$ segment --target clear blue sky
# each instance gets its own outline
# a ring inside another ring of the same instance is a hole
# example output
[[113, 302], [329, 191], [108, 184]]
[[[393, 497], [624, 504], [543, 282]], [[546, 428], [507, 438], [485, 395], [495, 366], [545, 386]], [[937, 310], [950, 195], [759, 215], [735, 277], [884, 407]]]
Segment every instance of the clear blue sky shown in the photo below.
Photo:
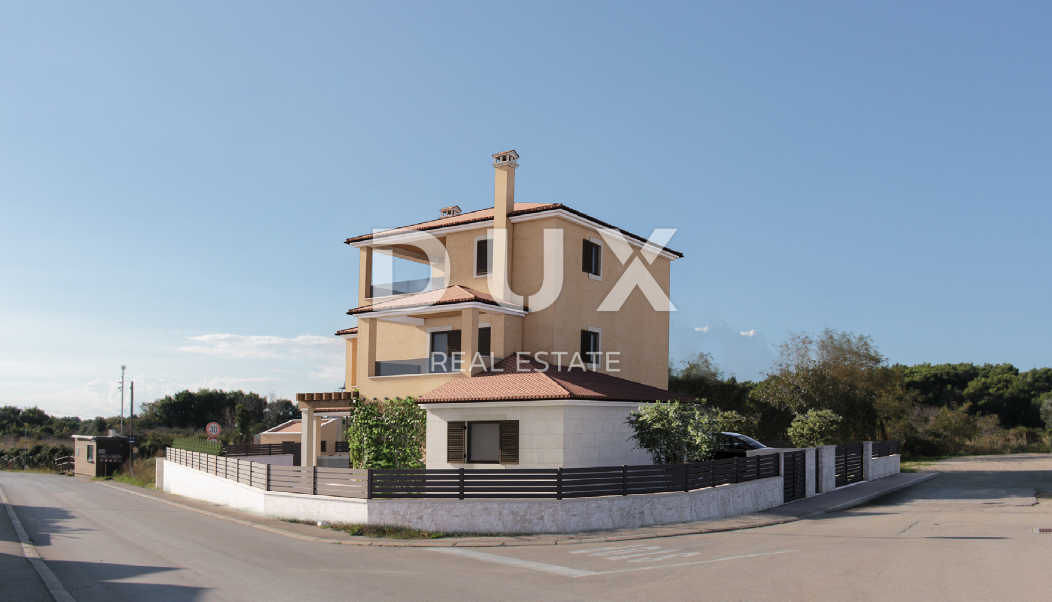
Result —
[[354, 322], [343, 312], [356, 304], [357, 252], [341, 243], [348, 236], [435, 217], [440, 207], [481, 208], [492, 204], [491, 153], [515, 147], [521, 155], [516, 198], [524, 202], [560, 202], [645, 236], [655, 227], [680, 228], [669, 246], [687, 254], [673, 269], [673, 356], [704, 349], [740, 378], [756, 378], [788, 331], [819, 331], [826, 327], [870, 335], [892, 362], [1011, 362], [1023, 369], [1052, 365], [1049, 268], [1052, 214], [1052, 7], [1043, 2], [954, 2], [915, 3], [640, 2], [206, 3], [3, 3], [0, 19], [0, 404], [37, 405], [52, 413], [116, 415], [120, 364], [127, 364], [141, 402], [187, 387], [239, 388], [282, 395], [335, 388], [343, 378], [343, 347], [331, 333]]

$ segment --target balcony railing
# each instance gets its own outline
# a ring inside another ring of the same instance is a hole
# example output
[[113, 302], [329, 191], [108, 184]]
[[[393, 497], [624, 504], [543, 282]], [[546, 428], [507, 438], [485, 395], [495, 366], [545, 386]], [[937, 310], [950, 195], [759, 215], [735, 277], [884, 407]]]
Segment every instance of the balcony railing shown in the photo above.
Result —
[[380, 284], [372, 284], [370, 288], [370, 298], [416, 293], [428, 291], [429, 278], [419, 279]]
[[[461, 359], [458, 355], [443, 357], [441, 355], [435, 358], [433, 362], [428, 358], [382, 361], [375, 361], [375, 376], [398, 376], [428, 374], [442, 374], [459, 372], [461, 368]], [[483, 360], [487, 367], [491, 366], [490, 359], [487, 355]], [[505, 358], [493, 357], [493, 364]]]

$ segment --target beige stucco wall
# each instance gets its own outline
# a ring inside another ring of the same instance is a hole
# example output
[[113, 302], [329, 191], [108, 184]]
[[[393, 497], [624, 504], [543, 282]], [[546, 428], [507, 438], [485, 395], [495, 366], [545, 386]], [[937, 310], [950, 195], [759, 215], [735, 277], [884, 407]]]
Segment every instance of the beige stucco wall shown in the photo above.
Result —
[[[317, 455], [333, 455], [335, 448], [335, 442], [342, 439], [339, 430], [339, 419], [332, 419], [329, 423], [320, 425], [319, 430], [319, 437], [316, 443]], [[260, 433], [260, 444], [275, 444], [287, 441], [301, 443], [301, 433]], [[320, 441], [326, 441], [326, 452], [320, 452]]]
[[[597, 312], [598, 308], [627, 269], [604, 244], [601, 281], [593, 279], [581, 269], [582, 240], [601, 238], [597, 230], [554, 215], [512, 224], [511, 243], [512, 250], [511, 286], [514, 293], [528, 297], [536, 293], [542, 285], [544, 272], [544, 230], [561, 229], [563, 248], [563, 277], [561, 293], [552, 307], [531, 310], [525, 317], [481, 315], [479, 320], [492, 322], [494, 355], [507, 356], [515, 352], [567, 352], [565, 359], [568, 366], [573, 353], [580, 353], [580, 332], [589, 328], [601, 329], [602, 352], [617, 351], [616, 364], [603, 362], [598, 371], [663, 389], [667, 388], [667, 374], [669, 343], [669, 312], [655, 310], [640, 290], [634, 290], [618, 312]], [[368, 377], [371, 361], [367, 352], [369, 337], [376, 336], [375, 361], [424, 358], [427, 350], [427, 327], [447, 325], [460, 328], [460, 317], [436, 318], [421, 315], [426, 318], [425, 327], [378, 321], [373, 333], [365, 320], [359, 321], [359, 346], [353, 372], [357, 372], [357, 386], [365, 397], [392, 397], [424, 394], [451, 378], [444, 375], [428, 379], [420, 376], [382, 377], [395, 380], [380, 381]], [[442, 237], [450, 258], [447, 285], [462, 285], [488, 293], [487, 278], [474, 276], [474, 246], [476, 237], [485, 235], [492, 224], [484, 223], [478, 228], [450, 233]], [[659, 256], [651, 265], [642, 259], [638, 249], [634, 247], [629, 266], [636, 257], [654, 278], [666, 295], [670, 294], [671, 261]], [[360, 270], [359, 290], [367, 288], [368, 271], [363, 264]]]
[[[637, 408], [639, 404], [627, 402], [604, 402], [581, 400], [551, 400], [518, 402], [486, 402], [447, 404], [424, 404], [427, 414], [426, 438], [427, 468], [564, 468], [652, 464], [646, 451], [637, 449], [629, 438], [631, 431], [625, 421], [629, 413]], [[491, 421], [496, 420], [519, 420], [519, 464], [451, 464], [446, 462], [447, 423], [451, 421]]]
[[93, 455], [97, 452], [97, 446], [91, 440], [74, 439], [74, 474], [81, 476], [88, 476], [93, 477], [97, 476], [97, 465], [94, 461], [94, 457], [89, 458], [87, 454], [89, 444], [94, 446]]

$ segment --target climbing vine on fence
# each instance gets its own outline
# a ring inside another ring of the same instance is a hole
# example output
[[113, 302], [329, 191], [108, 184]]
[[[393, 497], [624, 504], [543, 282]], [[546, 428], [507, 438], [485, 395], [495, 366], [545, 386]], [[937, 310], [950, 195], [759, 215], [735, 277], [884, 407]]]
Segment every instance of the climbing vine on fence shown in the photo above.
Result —
[[411, 398], [399, 398], [380, 401], [358, 401], [352, 407], [347, 434], [351, 468], [420, 468], [424, 466], [423, 458], [425, 439], [426, 412]]
[[179, 449], [215, 455], [223, 455], [222, 448], [220, 444], [216, 442], [211, 442], [204, 438], [200, 437], [174, 437], [172, 447]]

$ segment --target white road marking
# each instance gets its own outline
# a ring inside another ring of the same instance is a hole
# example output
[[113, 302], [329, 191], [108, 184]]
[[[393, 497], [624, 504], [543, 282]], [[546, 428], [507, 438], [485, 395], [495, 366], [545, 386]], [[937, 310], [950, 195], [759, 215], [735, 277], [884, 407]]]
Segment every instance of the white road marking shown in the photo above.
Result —
[[[722, 558], [662, 565], [638, 567], [605, 571], [592, 571], [526, 560], [463, 548], [425, 548], [425, 550], [432, 552], [456, 555], [486, 562], [501, 564], [561, 575], [573, 578], [645, 570], [714, 563], [762, 556], [792, 553], [799, 550], [786, 550], [742, 555]], [[584, 553], [596, 550], [611, 550], [618, 549], [625, 550], [631, 546], [621, 546], [616, 548], [593, 548], [589, 550], [576, 550], [569, 553]], [[667, 556], [672, 557], [697, 554], [695, 553], [677, 553]], [[671, 549], [664, 552], [677, 552]]]
[[4, 505], [22, 546], [24, 555], [39, 575], [56, 602], [76, 602], [43, 560], [30, 540], [1, 486], [0, 488], [0, 500]]
[[799, 550], [786, 550], [751, 554], [714, 559], [654, 566], [638, 567], [627, 569], [621, 569], [591, 573], [596, 575], [656, 569], [690, 565], [695, 565], [722, 562], [732, 560], [771, 555], [783, 554], [796, 552]]
[[598, 574], [591, 571], [577, 569], [497, 555], [464, 548], [423, 548], [426, 550], [432, 552], [456, 555], [471, 558], [482, 561], [508, 565], [571, 577], [577, 577]]

